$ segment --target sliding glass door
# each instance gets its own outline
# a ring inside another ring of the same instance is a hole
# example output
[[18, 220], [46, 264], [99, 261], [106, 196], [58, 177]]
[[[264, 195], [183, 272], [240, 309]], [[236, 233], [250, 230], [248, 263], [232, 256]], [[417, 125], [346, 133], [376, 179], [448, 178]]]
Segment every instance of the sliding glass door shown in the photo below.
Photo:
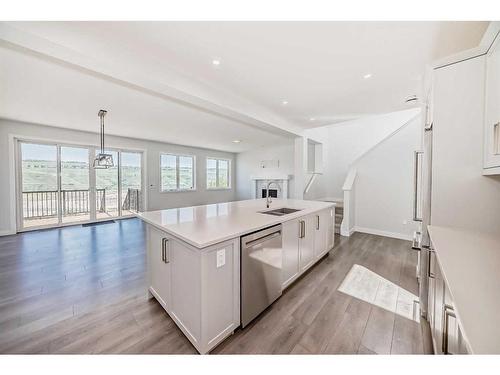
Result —
[[18, 174], [18, 225], [20, 230], [49, 227], [117, 218], [131, 215], [141, 209], [143, 197], [142, 190], [142, 153], [119, 150], [109, 150], [105, 152], [112, 154], [115, 166], [107, 169], [93, 169], [91, 164], [97, 152], [96, 147], [36, 143], [19, 141]]
[[[105, 153], [113, 155], [114, 166], [106, 169], [95, 169], [96, 205], [96, 213], [97, 219], [113, 218], [120, 216], [119, 207], [119, 183], [118, 152], [109, 150], [105, 150]], [[95, 155], [99, 154], [99, 150], [95, 150]]]
[[142, 183], [142, 154], [137, 152], [121, 152], [120, 167], [121, 206], [122, 210], [122, 216], [132, 215], [133, 213], [141, 210], [142, 192], [141, 193]]
[[28, 228], [36, 226], [58, 225], [59, 199], [58, 172], [58, 151], [57, 146], [53, 145], [21, 143], [21, 165], [22, 173], [20, 186], [21, 190], [19, 197], [20, 202], [19, 206], [22, 214], [22, 228]]
[[61, 215], [62, 223], [67, 223], [85, 221], [89, 221], [91, 217], [90, 190], [89, 175], [89, 152], [88, 148], [60, 146], [60, 174], [61, 188], [60, 192], [61, 196]]

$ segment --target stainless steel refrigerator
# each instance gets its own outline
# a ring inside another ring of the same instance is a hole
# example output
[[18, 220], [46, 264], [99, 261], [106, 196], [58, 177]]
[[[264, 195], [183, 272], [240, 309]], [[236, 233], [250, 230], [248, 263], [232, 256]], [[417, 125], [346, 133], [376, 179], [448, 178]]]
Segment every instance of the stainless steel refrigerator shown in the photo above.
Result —
[[427, 277], [429, 257], [430, 240], [427, 229], [431, 222], [431, 202], [432, 180], [432, 140], [433, 134], [432, 109], [432, 96], [428, 95], [423, 107], [423, 121], [422, 150], [415, 151], [414, 166], [414, 191], [413, 214], [413, 220], [419, 223], [419, 227], [415, 233], [412, 248], [418, 252], [418, 258], [416, 274], [419, 284], [419, 292], [420, 312], [423, 317], [427, 318], [428, 292], [428, 277]]

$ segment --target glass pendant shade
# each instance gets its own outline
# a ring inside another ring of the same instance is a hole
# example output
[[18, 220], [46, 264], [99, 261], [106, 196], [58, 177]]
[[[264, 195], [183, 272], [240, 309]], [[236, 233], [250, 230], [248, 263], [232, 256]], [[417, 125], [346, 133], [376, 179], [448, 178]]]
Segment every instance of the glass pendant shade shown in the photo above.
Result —
[[97, 113], [100, 119], [100, 136], [101, 152], [97, 154], [96, 158], [94, 160], [93, 164], [93, 168], [98, 169], [106, 169], [114, 166], [113, 158], [111, 154], [104, 153], [104, 117], [108, 112], [104, 110], [101, 110]]
[[101, 153], [99, 153], [94, 160], [93, 167], [96, 169], [106, 169], [114, 166], [113, 158], [111, 154]]

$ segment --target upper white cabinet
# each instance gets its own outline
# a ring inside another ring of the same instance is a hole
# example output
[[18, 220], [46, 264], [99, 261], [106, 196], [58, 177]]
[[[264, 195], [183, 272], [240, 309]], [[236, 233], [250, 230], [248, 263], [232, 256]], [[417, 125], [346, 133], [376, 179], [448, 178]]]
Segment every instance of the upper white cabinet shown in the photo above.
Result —
[[500, 174], [500, 36], [497, 36], [487, 55], [486, 62], [486, 86], [484, 128], [484, 174]]

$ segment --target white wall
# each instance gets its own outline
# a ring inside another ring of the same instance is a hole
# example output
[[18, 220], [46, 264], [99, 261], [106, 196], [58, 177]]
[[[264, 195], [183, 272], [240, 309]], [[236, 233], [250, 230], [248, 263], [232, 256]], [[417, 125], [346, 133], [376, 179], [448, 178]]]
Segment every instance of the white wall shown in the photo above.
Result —
[[[106, 136], [106, 146], [146, 150], [147, 210], [177, 207], [181, 207], [235, 200], [236, 183], [235, 174], [235, 154], [205, 149], [182, 146], [171, 144], [147, 141], [122, 137]], [[98, 134], [26, 123], [17, 122], [0, 119], [0, 234], [11, 233], [16, 226], [12, 214], [15, 203], [11, 200], [13, 183], [11, 179], [9, 156], [9, 134], [17, 135], [23, 137], [89, 145], [97, 145], [99, 141]], [[159, 152], [167, 152], [188, 154], [196, 156], [196, 191], [169, 193], [160, 193], [159, 188]], [[206, 164], [205, 160], [207, 156], [223, 157], [231, 160], [232, 190], [206, 190]]]
[[483, 176], [483, 136], [485, 77], [485, 57], [482, 56], [436, 70], [434, 74], [434, 107], [432, 195], [431, 224], [455, 227], [494, 233], [500, 233], [500, 176]]
[[420, 141], [421, 123], [419, 115], [393, 135], [377, 145], [354, 164], [357, 174], [354, 193], [355, 201], [354, 230], [400, 238], [411, 239], [417, 224], [412, 221], [413, 213], [414, 173], [414, 151], [421, 149]]
[[358, 119], [324, 127], [310, 129], [305, 132], [305, 136], [323, 143], [323, 156], [324, 176], [319, 176], [309, 194], [311, 198], [343, 198], [342, 186], [350, 166], [355, 160], [396, 130], [421, 110], [417, 108]]
[[[236, 185], [237, 189], [236, 196], [237, 200], [252, 199], [252, 184], [251, 175], [261, 175], [265, 172], [294, 175], [294, 140], [291, 140], [271, 147], [264, 147], [245, 152], [240, 153], [236, 155]], [[260, 166], [262, 160], [275, 160], [279, 161], [279, 168], [271, 168], [263, 170]], [[288, 191], [290, 196], [294, 190], [294, 179], [289, 181]]]

